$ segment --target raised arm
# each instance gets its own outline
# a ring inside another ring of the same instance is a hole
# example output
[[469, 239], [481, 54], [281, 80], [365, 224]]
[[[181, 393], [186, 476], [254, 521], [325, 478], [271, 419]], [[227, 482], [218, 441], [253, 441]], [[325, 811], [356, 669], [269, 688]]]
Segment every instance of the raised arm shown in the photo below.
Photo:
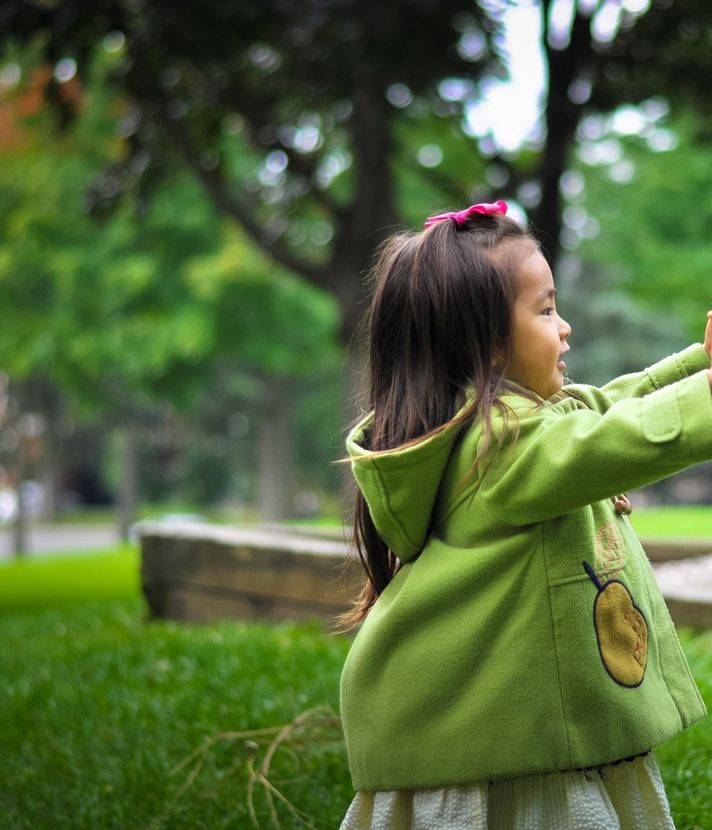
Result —
[[698, 372], [703, 369], [709, 369], [712, 358], [712, 311], [708, 311], [704, 339], [703, 343], [696, 343], [679, 353], [674, 354], [639, 372], [624, 375], [611, 381], [600, 388], [576, 384], [566, 385], [563, 390], [565, 394], [581, 400], [589, 407], [602, 413], [608, 410], [613, 403], [624, 399], [641, 397]]
[[712, 459], [712, 379], [709, 370], [704, 370], [643, 396], [618, 400], [603, 413], [582, 406], [572, 399], [548, 406], [519, 420], [519, 437], [514, 446], [500, 450], [482, 477], [479, 492], [489, 510], [510, 524], [521, 525], [550, 519], [586, 505], [659, 480], [697, 463]]

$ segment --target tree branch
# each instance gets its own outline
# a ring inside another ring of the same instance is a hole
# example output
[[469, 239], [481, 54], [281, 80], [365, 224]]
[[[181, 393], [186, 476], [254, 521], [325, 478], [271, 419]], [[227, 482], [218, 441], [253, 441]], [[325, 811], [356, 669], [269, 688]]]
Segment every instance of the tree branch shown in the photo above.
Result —
[[[260, 129], [270, 123], [263, 117], [271, 108], [273, 101], [255, 101], [243, 85], [239, 90], [233, 86], [229, 90], [230, 102], [235, 105], [236, 109], [246, 120], [253, 133], [258, 133]], [[316, 171], [316, 165], [312, 157], [308, 157], [276, 139], [264, 145], [266, 147], [280, 150], [286, 154], [290, 167], [298, 173], [311, 181]], [[327, 192], [316, 188], [312, 188], [312, 194], [322, 206], [330, 213], [334, 220], [338, 219], [339, 208]]]
[[199, 164], [198, 156], [182, 120], [169, 118], [162, 103], [155, 102], [158, 116], [166, 136], [179, 152], [188, 167], [201, 181], [216, 207], [221, 211], [235, 218], [255, 243], [275, 261], [303, 277], [322, 289], [331, 290], [331, 286], [328, 280], [328, 268], [306, 260], [272, 238], [256, 219], [254, 213], [247, 205], [249, 200], [235, 195], [234, 188], [230, 187], [219, 170], [206, 170]]

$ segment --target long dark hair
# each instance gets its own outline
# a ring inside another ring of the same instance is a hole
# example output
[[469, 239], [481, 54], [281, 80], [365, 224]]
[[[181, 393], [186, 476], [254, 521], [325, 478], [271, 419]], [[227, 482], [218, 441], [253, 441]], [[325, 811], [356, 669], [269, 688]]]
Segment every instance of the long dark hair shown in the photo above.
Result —
[[[383, 244], [371, 272], [372, 300], [365, 319], [370, 375], [368, 409], [375, 415], [367, 438], [370, 451], [388, 451], [418, 442], [458, 420], [464, 422], [479, 416], [484, 430], [475, 466], [491, 443], [491, 407], [504, 408], [499, 399], [508, 386], [503, 374], [509, 357], [514, 303], [516, 296], [515, 271], [525, 256], [538, 248], [527, 228], [503, 215], [475, 215], [459, 226], [450, 220], [441, 221], [423, 232], [397, 234]], [[398, 570], [398, 560], [378, 534], [361, 491], [356, 492], [352, 542], [366, 573], [366, 582], [352, 609], [339, 618], [344, 631], [360, 623]]]

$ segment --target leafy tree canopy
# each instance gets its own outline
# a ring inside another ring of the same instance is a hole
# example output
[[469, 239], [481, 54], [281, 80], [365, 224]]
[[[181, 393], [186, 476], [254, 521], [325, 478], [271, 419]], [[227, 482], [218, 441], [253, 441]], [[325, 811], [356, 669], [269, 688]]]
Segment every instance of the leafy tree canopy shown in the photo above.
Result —
[[[608, 273], [608, 282], [622, 289], [638, 304], [649, 309], [664, 310], [666, 318], [677, 322], [664, 324], [666, 332], [681, 325], [688, 336], [700, 341], [711, 296], [709, 230], [712, 223], [712, 171], [709, 164], [709, 145], [700, 141], [699, 117], [690, 115], [669, 122], [659, 118], [645, 120], [639, 113], [621, 111], [616, 119], [600, 120], [595, 127], [599, 132], [599, 138], [582, 146], [581, 155], [589, 164], [582, 163], [579, 168], [584, 174], [580, 199], [571, 201], [571, 219], [588, 237], [577, 250], [585, 260], [596, 263]], [[660, 102], [653, 101], [648, 108], [661, 110]]]
[[[247, 371], [299, 375], [335, 361], [334, 333], [337, 317], [334, 305], [323, 293], [305, 286], [267, 260], [215, 211], [194, 180], [182, 174], [155, 186], [150, 204], [139, 202], [143, 215], [140, 223], [128, 202], [92, 221], [86, 213], [85, 199], [95, 204], [112, 192], [105, 170], [121, 158], [122, 142], [115, 138], [116, 122], [127, 114], [115, 96], [98, 83], [82, 90], [93, 99], [74, 120], [72, 128], [47, 145], [48, 115], [25, 94], [4, 102], [14, 128], [3, 136], [5, 164], [0, 169], [0, 218], [6, 231], [0, 246], [0, 365], [16, 377], [40, 372], [54, 377], [73, 398], [89, 409], [109, 408], [121, 418], [144, 401], [165, 400], [184, 404], [210, 383], [212, 368], [220, 362]], [[30, 117], [18, 121], [21, 108], [30, 109]]]
[[141, 198], [169, 173], [177, 160], [200, 180], [219, 212], [232, 217], [274, 260], [336, 296], [343, 316], [342, 334], [348, 339], [362, 310], [361, 274], [375, 245], [402, 221], [415, 222], [436, 208], [484, 195], [518, 197], [540, 229], [555, 260], [561, 223], [560, 179], [569, 164], [579, 122], [586, 114], [662, 93], [677, 101], [706, 101], [708, 69], [702, 45], [711, 11], [701, 0], [634, 2], [542, 0], [532, 6], [539, 14], [546, 78], [540, 123], [520, 150], [504, 153], [493, 139], [491, 125], [474, 126], [469, 114], [507, 65], [501, 29], [515, 5], [499, 0], [404, 0], [378, 5], [349, 0], [308, 0], [299, 4], [275, 0], [201, 4], [135, 0], [64, 0], [60, 3], [20, 3], [2, 0], [0, 10], [8, 44], [32, 43], [54, 69], [44, 91], [66, 124], [78, 108], [77, 99], [63, 93], [68, 78], [88, 76], [97, 47], [113, 56], [111, 79], [131, 103], [120, 126], [126, 152], [110, 167], [92, 205], [99, 213], [127, 192]]

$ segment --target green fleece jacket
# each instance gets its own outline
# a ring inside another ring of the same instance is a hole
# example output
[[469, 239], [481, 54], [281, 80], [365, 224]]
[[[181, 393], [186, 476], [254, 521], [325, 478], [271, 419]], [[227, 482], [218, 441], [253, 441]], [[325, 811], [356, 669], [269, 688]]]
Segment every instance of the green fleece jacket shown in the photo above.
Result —
[[409, 448], [378, 456], [365, 449], [369, 416], [351, 432], [347, 444], [356, 477], [379, 533], [403, 564], [366, 619], [354, 641], [342, 673], [341, 708], [354, 786], [360, 790], [427, 788], [599, 765], [647, 751], [706, 715], [651, 568], [628, 519], [617, 513], [611, 498], [712, 458], [712, 402], [707, 373], [710, 361], [701, 345], [695, 345], [640, 373], [624, 376], [602, 388], [566, 386], [560, 399], [534, 404], [522, 395], [504, 399], [517, 418], [494, 416], [495, 435], [505, 433], [518, 421], [519, 438], [471, 470], [481, 436], [480, 424], [449, 428]]

